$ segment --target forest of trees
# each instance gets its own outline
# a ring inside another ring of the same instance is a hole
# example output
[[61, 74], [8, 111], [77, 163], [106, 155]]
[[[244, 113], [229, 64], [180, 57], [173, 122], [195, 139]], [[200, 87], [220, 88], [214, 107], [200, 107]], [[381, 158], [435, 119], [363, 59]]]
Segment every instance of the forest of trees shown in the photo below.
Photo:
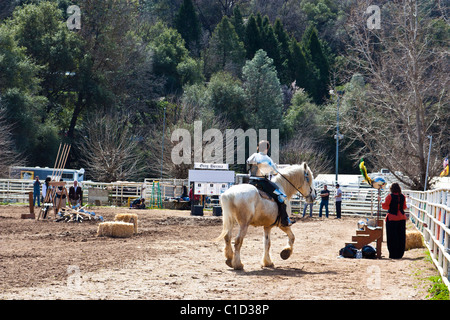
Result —
[[[442, 160], [450, 150], [449, 113], [449, 8], [434, 0], [375, 1], [359, 0], [12, 0], [0, 3], [0, 176], [8, 176], [8, 165], [52, 166], [61, 141], [73, 144], [67, 167], [85, 167], [88, 178], [98, 181], [135, 180], [160, 176], [162, 148], [164, 143], [163, 176], [184, 179], [191, 165], [170, 162], [171, 133], [181, 127], [193, 133], [195, 121], [202, 121], [204, 131], [208, 129], [280, 129], [280, 163], [299, 163], [306, 160], [316, 174], [334, 172], [337, 99], [329, 90], [344, 92], [340, 100], [340, 129], [343, 136], [339, 157], [339, 173], [359, 173], [358, 160], [363, 156], [370, 171], [386, 167], [411, 188], [423, 189], [430, 135], [433, 139], [429, 171], [431, 177], [440, 171]], [[69, 29], [67, 23], [73, 13], [66, 10], [71, 4], [80, 7], [80, 28]], [[366, 10], [373, 3], [380, 8], [380, 28], [370, 28], [368, 21], [373, 13]], [[246, 169], [240, 165], [232, 165], [233, 169], [242, 172]]]

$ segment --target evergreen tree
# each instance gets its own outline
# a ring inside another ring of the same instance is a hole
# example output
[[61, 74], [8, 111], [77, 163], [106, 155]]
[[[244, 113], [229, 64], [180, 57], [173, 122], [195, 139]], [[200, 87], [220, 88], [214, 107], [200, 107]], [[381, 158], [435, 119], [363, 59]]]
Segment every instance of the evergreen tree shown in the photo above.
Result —
[[[27, 160], [35, 161], [33, 151], [37, 154], [41, 153], [38, 140], [40, 135], [37, 117], [47, 102], [46, 98], [38, 94], [40, 87], [40, 80], [38, 74], [42, 67], [35, 64], [26, 54], [26, 48], [19, 45], [15, 38], [14, 29], [4, 24], [0, 28], [0, 113], [6, 118], [0, 125], [6, 124], [11, 126], [11, 133], [13, 134], [12, 143], [17, 151], [26, 154], [30, 155]], [[3, 146], [0, 140], [0, 153], [2, 153]], [[46, 163], [39, 163], [40, 166]]]
[[240, 40], [230, 20], [227, 16], [224, 16], [221, 21], [217, 26], [212, 34], [207, 52], [207, 56], [205, 58], [206, 70], [205, 72], [207, 76], [220, 71], [225, 71], [229, 72], [235, 76], [240, 76], [242, 68], [245, 62], [245, 50], [244, 45]]
[[199, 20], [193, 4], [191, 0], [184, 0], [175, 18], [175, 26], [177, 30], [181, 35], [185, 42], [188, 49], [192, 51], [196, 49], [199, 43], [201, 33], [201, 29]]
[[201, 28], [199, 19], [194, 7], [192, 0], [184, 0], [175, 18], [175, 26], [177, 30], [180, 34], [186, 43], [186, 47], [191, 51], [197, 51], [201, 34]]
[[252, 14], [247, 23], [245, 30], [245, 40], [246, 58], [249, 60], [253, 59], [254, 56], [257, 50], [261, 48], [261, 38], [260, 31], [255, 18]]
[[[279, 75], [282, 71], [282, 63], [280, 51], [280, 46], [272, 26], [269, 22], [267, 15], [263, 22], [263, 31], [261, 32], [262, 38], [261, 44], [262, 44], [261, 48], [266, 52], [269, 57], [273, 59], [273, 63]], [[264, 21], [267, 21], [265, 24]]]
[[302, 42], [306, 52], [309, 56], [314, 67], [317, 68], [318, 73], [315, 86], [316, 90], [313, 94], [314, 102], [321, 105], [328, 96], [328, 89], [330, 73], [330, 66], [323, 48], [321, 43], [318, 37], [318, 33], [316, 28], [312, 24], [305, 32]]
[[288, 63], [291, 80], [292, 79], [296, 81], [296, 87], [303, 88], [312, 95], [314, 88], [315, 79], [311, 73], [308, 62], [302, 49], [300, 44], [293, 38], [290, 44], [290, 55], [291, 57]]
[[207, 105], [215, 111], [216, 116], [223, 115], [237, 128], [247, 129], [248, 125], [246, 121], [247, 115], [247, 105], [244, 92], [241, 81], [230, 74], [226, 72], [218, 72], [211, 77], [207, 87]]
[[290, 38], [286, 31], [285, 31], [280, 19], [277, 19], [274, 25], [274, 31], [278, 41], [279, 45], [280, 56], [281, 66], [281, 70], [279, 70], [279, 77], [282, 84], [287, 84], [292, 80], [289, 75], [289, 62], [291, 58], [290, 51]]
[[167, 92], [175, 91], [181, 88], [182, 80], [177, 67], [188, 58], [189, 53], [185, 46], [185, 42], [179, 33], [174, 29], [166, 27], [160, 22], [152, 27], [150, 31], [153, 35], [152, 39], [149, 44], [149, 46], [153, 53], [153, 68], [156, 75], [165, 77], [166, 81], [165, 88]]
[[243, 69], [244, 88], [247, 98], [247, 102], [249, 110], [248, 117], [250, 127], [256, 129], [262, 129], [279, 128], [282, 118], [283, 99], [279, 81], [276, 70], [273, 64], [273, 60], [269, 58], [264, 50], [260, 49], [256, 53], [254, 57], [251, 61], [247, 61]]
[[240, 40], [240, 41], [244, 42], [245, 34], [245, 28], [243, 20], [242, 14], [238, 5], [236, 5], [233, 11], [232, 22], [233, 25], [238, 36]]
[[263, 26], [263, 19], [260, 13], [258, 12], [256, 16], [256, 23], [260, 31], [262, 32]]

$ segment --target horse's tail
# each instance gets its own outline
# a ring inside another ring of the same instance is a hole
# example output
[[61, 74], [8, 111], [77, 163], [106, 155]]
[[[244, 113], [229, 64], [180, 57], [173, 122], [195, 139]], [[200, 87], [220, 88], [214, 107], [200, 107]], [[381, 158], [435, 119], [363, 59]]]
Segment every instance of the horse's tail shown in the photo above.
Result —
[[222, 207], [222, 212], [223, 228], [222, 232], [215, 240], [215, 241], [219, 241], [223, 239], [233, 228], [234, 224], [234, 219], [232, 209], [231, 210], [232, 202], [231, 204], [232, 198], [231, 200], [225, 192], [224, 194], [222, 194], [220, 198], [220, 202]]

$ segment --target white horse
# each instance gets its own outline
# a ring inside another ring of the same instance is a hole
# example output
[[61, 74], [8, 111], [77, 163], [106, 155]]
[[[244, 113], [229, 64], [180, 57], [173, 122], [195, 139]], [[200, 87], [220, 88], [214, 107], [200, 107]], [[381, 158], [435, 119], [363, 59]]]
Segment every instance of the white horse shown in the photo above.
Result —
[[[262, 261], [262, 267], [273, 267], [274, 265], [270, 256], [270, 232], [273, 227], [278, 215], [278, 207], [275, 202], [261, 197], [256, 187], [250, 184], [240, 184], [232, 187], [222, 194], [220, 198], [222, 208], [223, 220], [223, 230], [220, 236], [216, 240], [225, 239], [225, 245], [224, 252], [226, 259], [226, 264], [231, 267], [237, 270], [243, 269], [243, 265], [240, 258], [240, 250], [245, 236], [249, 226], [262, 226], [264, 229], [264, 253]], [[286, 202], [287, 206], [287, 212], [290, 213], [290, 198], [299, 191], [311, 203], [316, 196], [313, 186], [313, 175], [310, 169], [305, 162], [300, 165], [296, 165], [285, 168], [277, 175], [272, 179], [284, 192], [287, 196]], [[282, 259], [288, 259], [292, 253], [295, 237], [291, 230], [291, 227], [283, 227], [278, 220], [276, 225], [288, 235], [288, 245], [282, 250], [281, 255]], [[232, 229], [236, 222], [239, 226], [239, 231], [234, 244], [234, 253], [231, 245], [232, 233]]]

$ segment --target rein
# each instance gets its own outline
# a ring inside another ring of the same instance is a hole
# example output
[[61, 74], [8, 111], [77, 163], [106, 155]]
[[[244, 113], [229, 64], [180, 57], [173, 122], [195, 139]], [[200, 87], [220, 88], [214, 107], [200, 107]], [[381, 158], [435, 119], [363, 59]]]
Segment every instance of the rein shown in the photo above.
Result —
[[[286, 180], [292, 187], [303, 196], [302, 192], [292, 183], [282, 174], [277, 170], [275, 170], [279, 175], [280, 173], [280, 176]], [[309, 178], [307, 177], [307, 173], [305, 173], [305, 177], [307, 180], [307, 182], [309, 182]], [[310, 187], [310, 193], [313, 193], [311, 192], [312, 190], [311, 185]], [[312, 194], [308, 195], [311, 196], [311, 195]]]

